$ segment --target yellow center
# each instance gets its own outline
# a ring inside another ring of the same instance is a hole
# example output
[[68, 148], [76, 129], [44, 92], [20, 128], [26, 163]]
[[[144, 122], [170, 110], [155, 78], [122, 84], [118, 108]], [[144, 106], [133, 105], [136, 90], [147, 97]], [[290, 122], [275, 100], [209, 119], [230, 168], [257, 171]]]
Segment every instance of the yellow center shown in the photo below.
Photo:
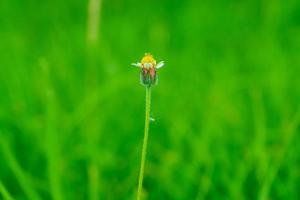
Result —
[[146, 53], [144, 57], [142, 58], [141, 62], [142, 64], [149, 63], [153, 64], [155, 66], [156, 65], [156, 61], [150, 53]]

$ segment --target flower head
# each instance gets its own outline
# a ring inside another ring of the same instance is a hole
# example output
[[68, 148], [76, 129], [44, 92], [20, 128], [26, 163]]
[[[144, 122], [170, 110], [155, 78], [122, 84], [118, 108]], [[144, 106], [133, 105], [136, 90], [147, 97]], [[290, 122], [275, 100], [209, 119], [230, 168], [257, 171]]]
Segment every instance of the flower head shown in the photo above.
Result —
[[141, 70], [140, 80], [142, 85], [150, 87], [152, 85], [156, 85], [158, 81], [157, 73], [157, 69], [158, 69], [164, 66], [164, 62], [162, 61], [157, 64], [156, 61], [150, 53], [146, 53], [144, 57], [140, 60], [142, 61], [137, 63], [132, 63], [132, 65], [140, 68]]

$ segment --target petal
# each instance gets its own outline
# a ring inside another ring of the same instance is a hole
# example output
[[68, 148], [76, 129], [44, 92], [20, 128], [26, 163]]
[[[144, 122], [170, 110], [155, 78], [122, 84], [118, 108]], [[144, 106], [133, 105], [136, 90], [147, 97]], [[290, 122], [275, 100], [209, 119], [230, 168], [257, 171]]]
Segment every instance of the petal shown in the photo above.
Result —
[[140, 63], [133, 63], [130, 65], [137, 67], [142, 67], [142, 64]]
[[164, 66], [164, 61], [159, 62], [156, 66], [156, 69], [158, 69]]

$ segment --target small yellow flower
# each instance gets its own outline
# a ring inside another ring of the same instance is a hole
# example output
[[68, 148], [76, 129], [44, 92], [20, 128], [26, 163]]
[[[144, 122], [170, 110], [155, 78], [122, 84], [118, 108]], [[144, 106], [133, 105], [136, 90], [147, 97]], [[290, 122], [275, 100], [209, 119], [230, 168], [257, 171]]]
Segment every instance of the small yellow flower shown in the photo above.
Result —
[[132, 63], [132, 65], [140, 68], [141, 70], [141, 83], [142, 85], [150, 87], [152, 85], [156, 85], [158, 80], [156, 70], [164, 66], [164, 62], [162, 61], [157, 64], [156, 65], [156, 61], [150, 53], [146, 53], [144, 57], [142, 58], [140, 63]]

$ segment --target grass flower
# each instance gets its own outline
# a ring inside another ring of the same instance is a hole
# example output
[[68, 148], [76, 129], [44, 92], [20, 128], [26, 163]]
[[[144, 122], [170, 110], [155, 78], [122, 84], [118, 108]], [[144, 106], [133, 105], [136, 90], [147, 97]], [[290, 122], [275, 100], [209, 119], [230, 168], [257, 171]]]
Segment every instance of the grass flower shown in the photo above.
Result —
[[144, 57], [140, 60], [142, 61], [137, 63], [132, 63], [133, 66], [138, 67], [141, 69], [140, 80], [142, 85], [147, 86], [149, 87], [153, 85], [157, 85], [158, 79], [157, 74], [157, 70], [162, 67], [164, 66], [164, 62], [162, 61], [158, 63], [156, 63], [156, 61], [150, 53], [146, 53]]
[[142, 62], [134, 63], [132, 65], [140, 68], [140, 78], [141, 84], [145, 86], [146, 88], [146, 96], [145, 117], [145, 121], [144, 136], [142, 149], [141, 160], [140, 170], [138, 184], [137, 196], [137, 200], [141, 199], [143, 183], [144, 169], [146, 157], [148, 139], [149, 129], [149, 124], [151, 119], [150, 116], [151, 93], [151, 86], [153, 85], [157, 85], [158, 79], [157, 74], [157, 70], [162, 67], [164, 66], [164, 62], [162, 61], [157, 64], [156, 61], [150, 53], [146, 53], [144, 57], [140, 60]]

